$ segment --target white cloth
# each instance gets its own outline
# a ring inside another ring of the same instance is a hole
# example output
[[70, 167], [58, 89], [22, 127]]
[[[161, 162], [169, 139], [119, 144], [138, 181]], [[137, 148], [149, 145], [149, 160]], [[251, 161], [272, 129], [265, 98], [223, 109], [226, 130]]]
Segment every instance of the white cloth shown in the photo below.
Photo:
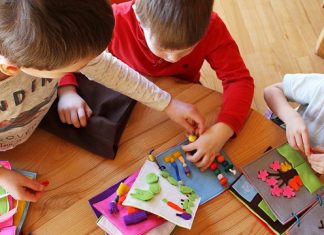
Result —
[[311, 144], [314, 146], [321, 145], [319, 146], [324, 146], [324, 74], [288, 74], [284, 76], [283, 83], [283, 87], [285, 96], [291, 101], [296, 102], [300, 104], [298, 111], [304, 120], [308, 128], [310, 136]]
[[49, 109], [56, 97], [57, 91], [57, 80], [48, 79], [33, 77], [20, 72], [18, 75], [10, 77], [0, 82], [0, 151], [5, 151], [11, 149], [27, 140], [34, 131], [42, 119]]
[[130, 97], [152, 108], [160, 111], [165, 109], [169, 103], [171, 99], [171, 95], [164, 91], [128, 66], [113, 56], [109, 52], [105, 51], [94, 59], [88, 63], [89, 64], [79, 71], [90, 79], [102, 84], [112, 89]]

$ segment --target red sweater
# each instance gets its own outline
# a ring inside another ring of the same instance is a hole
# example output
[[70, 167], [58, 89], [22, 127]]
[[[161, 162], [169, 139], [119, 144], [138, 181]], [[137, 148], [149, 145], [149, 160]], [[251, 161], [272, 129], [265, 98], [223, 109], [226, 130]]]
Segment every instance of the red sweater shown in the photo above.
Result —
[[187, 81], [199, 83], [200, 71], [205, 58], [215, 71], [223, 86], [223, 102], [221, 110], [216, 120], [218, 122], [223, 122], [227, 124], [237, 133], [240, 131], [248, 115], [253, 96], [254, 88], [253, 80], [242, 59], [237, 45], [231, 36], [223, 22], [216, 13], [212, 14], [210, 23], [207, 32], [191, 53], [175, 63], [168, 62], [156, 56], [151, 52], [146, 43], [143, 32], [135, 16], [132, 6], [134, 1], [118, 4], [114, 4], [113, 7], [115, 18], [115, 26], [112, 40], [109, 46], [109, 51], [115, 56], [143, 75], [148, 76], [173, 76]]

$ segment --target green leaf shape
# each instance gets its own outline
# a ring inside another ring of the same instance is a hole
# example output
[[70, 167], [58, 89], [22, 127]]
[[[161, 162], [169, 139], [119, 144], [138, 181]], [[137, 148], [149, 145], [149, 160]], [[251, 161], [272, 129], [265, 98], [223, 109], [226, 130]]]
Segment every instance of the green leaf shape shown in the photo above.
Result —
[[157, 183], [153, 183], [155, 184], [150, 184], [149, 189], [152, 193], [157, 194], [161, 192], [161, 188], [159, 184]]
[[136, 188], [135, 189], [134, 188], [135, 192], [136, 193], [131, 193], [130, 195], [134, 198], [144, 201], [148, 201], [152, 199], [154, 196], [154, 195], [151, 191], [143, 190]]
[[159, 181], [159, 177], [154, 173], [150, 173], [146, 175], [146, 182], [149, 184], [153, 184], [158, 182]]

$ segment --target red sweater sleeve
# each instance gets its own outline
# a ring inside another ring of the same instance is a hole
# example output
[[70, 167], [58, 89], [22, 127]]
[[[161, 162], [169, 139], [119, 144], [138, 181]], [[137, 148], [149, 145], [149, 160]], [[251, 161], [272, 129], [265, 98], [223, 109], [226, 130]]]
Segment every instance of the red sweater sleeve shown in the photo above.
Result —
[[61, 78], [58, 85], [59, 87], [63, 86], [72, 85], [78, 87], [77, 79], [76, 78], [73, 73], [67, 73], [66, 75]]
[[254, 81], [245, 65], [240, 53], [237, 45], [230, 34], [222, 20], [215, 14], [213, 14], [211, 27], [209, 36], [210, 42], [206, 44], [209, 46], [210, 50], [206, 59], [214, 70], [215, 70], [218, 77], [222, 82], [223, 88], [223, 103], [219, 114], [216, 120], [218, 122], [224, 122], [232, 128], [236, 134], [238, 134], [248, 116], [254, 93]]

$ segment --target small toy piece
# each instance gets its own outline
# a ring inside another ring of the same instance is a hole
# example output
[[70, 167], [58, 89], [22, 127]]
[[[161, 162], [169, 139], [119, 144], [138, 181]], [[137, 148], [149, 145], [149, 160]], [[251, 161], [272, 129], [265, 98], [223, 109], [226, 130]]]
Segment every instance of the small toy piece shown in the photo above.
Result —
[[117, 206], [118, 200], [119, 202], [119, 197], [128, 193], [129, 189], [128, 185], [122, 182], [119, 186], [116, 191], [116, 195], [113, 201], [109, 203], [108, 209], [109, 207], [109, 212], [112, 214], [118, 213], [119, 211], [118, 207]]
[[153, 183], [155, 184], [150, 184], [149, 189], [152, 193], [157, 194], [161, 192], [161, 188], [159, 184], [157, 183]]
[[180, 182], [181, 182], [181, 180], [178, 167], [176, 163], [177, 162], [172, 162], [171, 164], [174, 169], [176, 173], [177, 181]]
[[193, 189], [187, 186], [185, 186], [181, 185], [180, 188], [180, 192], [186, 195], [191, 194], [193, 191]]
[[167, 205], [175, 210], [179, 211], [180, 212], [185, 213], [184, 209], [181, 208], [181, 207], [174, 203], [170, 201], [169, 201], [165, 198], [161, 200], [167, 204]]
[[140, 210], [134, 207], [129, 207], [131, 206], [127, 207], [127, 212], [128, 214], [132, 214], [137, 212], [140, 211]]
[[181, 153], [181, 152], [178, 151], [174, 153], [173, 156], [175, 156], [182, 164], [184, 171], [184, 172], [188, 178], [189, 177], [191, 176], [191, 172], [189, 167], [186, 163]]
[[160, 165], [153, 154], [152, 154], [154, 150], [153, 148], [149, 153], [148, 158], [151, 162], [155, 162], [160, 170], [162, 171], [165, 170], [165, 167]]
[[168, 172], [164, 170], [160, 172], [160, 175], [164, 178], [168, 178], [170, 176]]
[[215, 171], [216, 170], [218, 166], [216, 162], [214, 162], [209, 166], [210, 170]]
[[181, 214], [176, 214], [176, 216], [178, 216], [185, 220], [190, 220], [192, 218], [191, 214], [187, 213], [183, 213]]
[[139, 211], [131, 214], [126, 215], [123, 217], [124, 221], [125, 224], [128, 225], [136, 224], [141, 222], [145, 220], [147, 220], [148, 217], [146, 212], [142, 210]]
[[46, 181], [41, 182], [42, 185], [46, 187], [49, 185], [49, 181], [48, 180], [44, 180]]
[[167, 176], [169, 177], [167, 179], [169, 183], [175, 186], [178, 186], [178, 182], [171, 176]]
[[[188, 140], [191, 144], [192, 143], [197, 140], [198, 137], [194, 134], [192, 134], [188, 136]], [[197, 150], [193, 150], [189, 152], [191, 154], [189, 155], [194, 155], [195, 154]]]
[[225, 178], [223, 174], [219, 174], [218, 176], [217, 174], [217, 177], [220, 183], [223, 187], [227, 187], [228, 178], [227, 180], [226, 176]]
[[146, 182], [149, 184], [157, 183], [159, 181], [159, 177], [155, 174], [154, 173], [150, 173], [146, 175]]

